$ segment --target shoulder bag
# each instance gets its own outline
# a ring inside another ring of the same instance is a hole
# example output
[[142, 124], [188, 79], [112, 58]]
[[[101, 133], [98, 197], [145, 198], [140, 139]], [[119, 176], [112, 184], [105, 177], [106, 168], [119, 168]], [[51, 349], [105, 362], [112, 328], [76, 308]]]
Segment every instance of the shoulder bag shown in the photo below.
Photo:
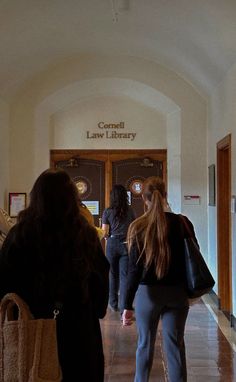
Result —
[[211, 291], [211, 290], [215, 284], [215, 282], [207, 265], [201, 253], [196, 239], [193, 232], [189, 226], [186, 218], [182, 215], [180, 215], [180, 221], [183, 234], [184, 243], [185, 263], [186, 269], [187, 289], [189, 298], [197, 298]]
[[1, 302], [0, 309], [0, 382], [62, 382], [62, 375], [58, 357], [56, 329], [56, 317], [59, 311], [54, 309], [54, 318], [44, 319], [34, 319], [27, 304], [15, 293], [9, 293], [4, 296]]

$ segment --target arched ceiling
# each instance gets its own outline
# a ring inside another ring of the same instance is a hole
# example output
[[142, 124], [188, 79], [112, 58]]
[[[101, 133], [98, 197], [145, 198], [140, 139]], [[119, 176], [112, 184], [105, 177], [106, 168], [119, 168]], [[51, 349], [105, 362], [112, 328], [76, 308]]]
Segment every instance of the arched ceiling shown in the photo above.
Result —
[[47, 113], [52, 114], [60, 110], [65, 110], [72, 105], [84, 100], [104, 96], [126, 97], [149, 107], [164, 115], [180, 111], [179, 107], [170, 99], [155, 89], [148, 86], [142, 83], [128, 79], [101, 78], [97, 79], [93, 79], [76, 82], [63, 88], [44, 99], [43, 102], [38, 105], [40, 116], [42, 111], [46, 106]]
[[65, 59], [81, 53], [94, 53], [116, 55], [127, 55], [145, 58], [159, 63], [175, 71], [191, 83], [201, 93], [206, 96], [210, 94], [213, 88], [221, 81], [225, 74], [236, 61], [236, 0], [101, 0], [0, 0], [0, 97], [7, 100], [11, 98], [23, 83], [41, 71], [46, 70], [48, 66]]

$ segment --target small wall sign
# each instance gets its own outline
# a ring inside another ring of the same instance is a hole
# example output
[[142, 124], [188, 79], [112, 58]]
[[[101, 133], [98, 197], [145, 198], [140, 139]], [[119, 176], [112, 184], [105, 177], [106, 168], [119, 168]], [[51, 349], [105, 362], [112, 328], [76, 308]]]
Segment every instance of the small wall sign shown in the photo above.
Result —
[[22, 210], [26, 208], [26, 193], [9, 193], [9, 213], [10, 217], [17, 217], [18, 213]]
[[87, 208], [88, 208], [92, 215], [99, 215], [99, 201], [87, 201], [83, 200], [83, 204], [85, 204]]
[[196, 195], [184, 195], [184, 204], [187, 205], [200, 205], [200, 196]]

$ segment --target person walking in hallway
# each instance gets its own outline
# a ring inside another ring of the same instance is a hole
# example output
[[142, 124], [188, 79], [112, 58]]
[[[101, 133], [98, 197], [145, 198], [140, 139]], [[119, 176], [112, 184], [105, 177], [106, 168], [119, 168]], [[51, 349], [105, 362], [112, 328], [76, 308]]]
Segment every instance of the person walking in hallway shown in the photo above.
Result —
[[17, 222], [9, 232], [3, 244], [0, 259], [0, 299], [7, 293], [14, 292], [25, 300], [35, 318], [52, 318], [56, 302], [60, 302], [62, 308], [57, 318], [57, 334], [59, 358], [63, 376], [63, 382], [81, 381], [98, 382], [104, 382], [104, 360], [102, 340], [99, 319], [105, 317], [108, 301], [109, 277], [109, 264], [104, 254], [96, 231], [81, 214], [78, 205], [78, 192], [74, 183], [65, 171], [49, 169], [43, 172], [35, 182], [30, 195], [30, 203], [28, 207], [19, 213]]
[[[168, 211], [166, 200], [165, 184], [160, 177], [150, 177], [144, 181], [142, 195], [147, 211], [130, 225], [128, 233], [129, 266], [123, 316], [123, 325], [127, 326], [132, 323], [133, 311], [133, 302], [136, 294], [135, 309], [138, 338], [136, 354], [136, 365], [135, 382], [148, 382], [153, 361], [155, 342], [159, 320], [162, 320], [162, 334], [165, 356], [167, 361], [168, 377], [169, 382], [187, 382], [187, 376], [184, 337], [185, 325], [189, 308], [188, 298], [186, 290], [186, 280], [183, 238], [180, 219], [178, 215]], [[186, 218], [193, 231], [193, 227], [190, 221]]]
[[104, 210], [102, 217], [102, 228], [105, 233], [105, 237], [107, 238], [106, 253], [107, 258], [110, 264], [109, 285], [109, 306], [113, 311], [117, 311], [119, 306], [120, 311], [122, 314], [124, 307], [124, 292], [126, 284], [128, 264], [128, 255], [126, 241], [126, 237], [129, 225], [135, 218], [134, 212], [128, 203], [128, 197], [127, 192], [124, 186], [116, 183], [112, 188], [110, 196], [110, 207]]

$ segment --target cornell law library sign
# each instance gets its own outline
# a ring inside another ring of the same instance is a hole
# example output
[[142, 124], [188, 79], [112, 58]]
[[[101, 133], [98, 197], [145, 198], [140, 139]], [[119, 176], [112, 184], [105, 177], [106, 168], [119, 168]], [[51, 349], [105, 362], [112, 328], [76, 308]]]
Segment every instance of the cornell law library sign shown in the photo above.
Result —
[[86, 138], [89, 139], [127, 139], [131, 141], [134, 141], [135, 137], [136, 137], [137, 133], [131, 132], [117, 131], [117, 129], [125, 129], [125, 124], [124, 122], [114, 123], [109, 123], [99, 122], [97, 126], [98, 126], [98, 128], [102, 130], [106, 130], [102, 132], [95, 132], [87, 131], [86, 134]]

